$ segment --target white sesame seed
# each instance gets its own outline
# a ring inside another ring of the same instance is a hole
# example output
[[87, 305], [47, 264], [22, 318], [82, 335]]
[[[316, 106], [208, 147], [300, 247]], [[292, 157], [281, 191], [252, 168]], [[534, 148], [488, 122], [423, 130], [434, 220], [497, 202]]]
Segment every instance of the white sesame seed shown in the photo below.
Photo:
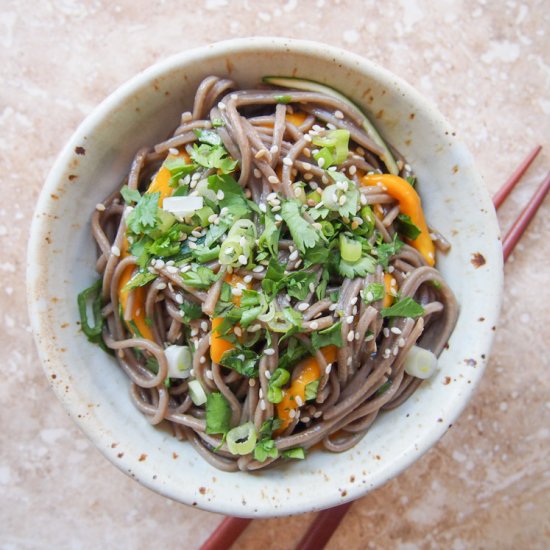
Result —
[[303, 302], [299, 304], [298, 303], [297, 308], [298, 310], [303, 312], [304, 311], [309, 308], [309, 304], [305, 302]]
[[250, 387], [254, 387], [256, 384], [256, 380], [252, 378], [250, 378], [249, 381], [249, 385]]
[[347, 325], [348, 324], [352, 324], [354, 320], [354, 316], [352, 315], [351, 315], [346, 318]]
[[287, 157], [286, 156], [283, 160], [283, 164], [287, 166], [293, 166], [293, 160], [291, 158]]
[[266, 204], [264, 203], [259, 203], [259, 207], [260, 211], [265, 213], [267, 210]]
[[199, 361], [200, 363], [201, 364], [202, 364], [206, 363], [206, 358], [203, 356], [201, 356]]
[[[182, 295], [180, 294], [176, 294], [175, 297], [176, 302], [179, 304], [183, 304], [184, 300]], [[157, 288], [158, 288], [161, 286], [159, 285]]]
[[253, 171], [254, 176], [257, 178], [261, 178], [262, 173], [261, 172], [259, 169], [255, 168]]
[[312, 321], [310, 324], [310, 328], [313, 330], [317, 330], [319, 326], [318, 322], [316, 321]]
[[308, 423], [310, 422], [310, 418], [305, 416], [301, 418], [301, 421], [304, 423]]
[[337, 304], [335, 303], [333, 304], [331, 304], [328, 309], [330, 310], [328, 311], [335, 311], [337, 307]]
[[355, 297], [350, 301], [351, 305], [355, 305], [358, 301], [358, 297]]
[[348, 342], [352, 342], [354, 340], [355, 336], [353, 331], [349, 331], [347, 336], [347, 340]]
[[292, 420], [293, 419], [296, 417], [296, 411], [293, 409], [292, 408], [289, 412], [289, 416]]
[[253, 272], [258, 273], [259, 273], [265, 270], [264, 266], [260, 265], [256, 266], [252, 269]]
[[365, 341], [366, 342], [368, 342], [374, 340], [374, 334], [369, 334], [371, 335], [366, 336]]
[[299, 256], [299, 254], [298, 250], [296, 250], [290, 254], [289, 259], [291, 261], [292, 261], [296, 260]]
[[332, 369], [332, 363], [331, 363], [327, 364], [327, 365], [325, 369], [325, 373], [326, 375], [330, 374], [330, 373]]
[[308, 287], [310, 292], [315, 292], [315, 285], [312, 281], [312, 283], [310, 283]]
[[317, 163], [320, 168], [322, 168], [323, 167], [325, 163], [325, 159], [322, 157], [321, 157], [317, 159]]
[[237, 337], [241, 337], [242, 335], [242, 329], [240, 327], [236, 326], [235, 326], [233, 330], [235, 334]]
[[310, 135], [306, 134], [303, 138], [305, 141], [310, 143], [312, 141], [312, 137]]
[[259, 390], [259, 397], [261, 400], [264, 396], [263, 390], [261, 387]]
[[402, 334], [402, 330], [397, 327], [393, 327], [389, 330], [394, 334], [398, 335]]
[[111, 247], [111, 251], [114, 256], [119, 257], [121, 253], [120, 249], [118, 246], [114, 245]]
[[343, 195], [339, 198], [338, 203], [341, 207], [342, 206], [346, 203], [347, 199], [348, 198], [344, 195]]
[[352, 309], [352, 313], [354, 316], [357, 315], [358, 311], [357, 305], [356, 307], [355, 305]]
[[400, 337], [397, 343], [399, 347], [404, 347], [406, 343], [406, 340], [402, 337]]
[[223, 111], [224, 109], [225, 111], [226, 107], [225, 103], [221, 102], [218, 103], [218, 108]]
[[198, 335], [199, 331], [200, 330], [196, 327], [191, 330], [191, 336], [193, 337]]
[[281, 222], [282, 222], [282, 216], [279, 214], [275, 214], [275, 216], [274, 216], [276, 221]]
[[315, 417], [313, 418], [318, 418], [322, 416], [322, 411], [319, 411], [315, 412], [313, 416]]
[[261, 399], [260, 402], [260, 409], [263, 411], [267, 410], [266, 409], [266, 403], [264, 399]]
[[252, 282], [253, 278], [252, 275], [246, 275], [245, 277], [244, 275], [243, 281], [248, 284]]
[[300, 407], [304, 405], [302, 398], [298, 395], [296, 395], [295, 398], [295, 400], [298, 406]]
[[205, 373], [205, 375], [208, 379], [213, 380], [213, 374], [211, 370], [206, 370]]
[[361, 194], [360, 197], [360, 202], [362, 206], [368, 205], [367, 204], [368, 200], [366, 196], [367, 195]]
[[366, 297], [368, 302], [372, 302], [374, 300], [374, 296], [371, 290], [366, 293]]
[[266, 370], [265, 373], [265, 378], [269, 380], [269, 378], [270, 380], [272, 375], [271, 372], [269, 370]]
[[[355, 332], [355, 340], [359, 340], [360, 338], [360, 334], [357, 330], [357, 332]], [[348, 358], [351, 359], [351, 358], [352, 357]]]
[[167, 266], [166, 269], [167, 272], [171, 274], [175, 274], [179, 271], [177, 267], [173, 266]]
[[273, 356], [275, 354], [275, 350], [272, 348], [267, 348], [264, 350], [264, 354], [268, 356]]
[[[394, 266], [389, 265], [388, 271], [389, 273], [393, 273], [395, 270]], [[393, 279], [391, 283], [392, 285], [396, 284], [395, 281], [395, 279]]]
[[[165, 282], [161, 282], [157, 284], [156, 287], [159, 290], [163, 290], [167, 288], [167, 286]], [[177, 296], [181, 296], [180, 295], [176, 295], [176, 301], [178, 301]], [[182, 297], [182, 302], [177, 302], [179, 303], [183, 303], [183, 299]]]
[[208, 323], [206, 321], [202, 321], [200, 325], [201, 330], [205, 332], [208, 330]]
[[220, 189], [217, 193], [216, 195], [218, 200], [223, 200], [225, 196], [224, 192]]
[[220, 215], [224, 216], [225, 215], [229, 212], [229, 211], [228, 207], [223, 207], [220, 211]]
[[269, 152], [272, 154], [276, 154], [279, 150], [278, 146], [277, 145], [273, 145], [270, 149]]
[[197, 244], [194, 242], [190, 240], [188, 244], [189, 248], [193, 250], [198, 248]]
[[390, 331], [386, 326], [383, 330], [383, 334], [386, 338], [389, 337], [390, 333]]
[[231, 291], [232, 295], [237, 296], [241, 296], [242, 294], [242, 289], [238, 288], [232, 288]]
[[246, 265], [248, 262], [248, 260], [246, 256], [244, 255], [240, 255], [238, 258], [239, 263], [242, 265]]
[[350, 175], [355, 175], [357, 171], [357, 169], [355, 165], [351, 165], [348, 170]]
[[395, 345], [392, 351], [393, 355], [396, 356], [398, 355], [399, 351], [399, 346], [397, 345]]
[[104, 204], [100, 203], [98, 203], [95, 208], [99, 211], [105, 211], [106, 208]]
[[268, 177], [268, 182], [272, 184], [278, 184], [279, 182], [279, 178], [277, 176], [273, 175], [272, 175]]

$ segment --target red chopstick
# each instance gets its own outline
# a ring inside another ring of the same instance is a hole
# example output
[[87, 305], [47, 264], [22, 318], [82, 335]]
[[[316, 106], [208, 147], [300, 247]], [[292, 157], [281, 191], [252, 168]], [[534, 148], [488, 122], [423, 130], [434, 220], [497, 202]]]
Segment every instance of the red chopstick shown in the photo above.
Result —
[[493, 203], [497, 211], [511, 191], [516, 185], [543, 147], [539, 145], [540, 146], [535, 147], [517, 168], [511, 176], [497, 192], [493, 198]]
[[504, 261], [506, 261], [536, 213], [550, 189], [550, 171], [544, 180], [540, 185], [528, 203], [507, 233], [503, 241], [503, 253]]
[[[297, 545], [295, 550], [321, 550], [328, 542], [351, 506], [353, 502], [349, 502], [320, 512], [305, 534]], [[507, 233], [503, 241], [503, 251], [504, 261], [506, 261], [550, 190], [550, 172]], [[200, 550], [226, 550], [234, 543], [251, 520], [246, 519], [227, 517], [218, 527]], [[493, 197], [493, 204], [497, 210], [520, 180], [543, 147], [537, 145]]]
[[226, 517], [207, 540], [200, 548], [200, 550], [227, 550], [238, 538], [253, 519], [248, 518]]

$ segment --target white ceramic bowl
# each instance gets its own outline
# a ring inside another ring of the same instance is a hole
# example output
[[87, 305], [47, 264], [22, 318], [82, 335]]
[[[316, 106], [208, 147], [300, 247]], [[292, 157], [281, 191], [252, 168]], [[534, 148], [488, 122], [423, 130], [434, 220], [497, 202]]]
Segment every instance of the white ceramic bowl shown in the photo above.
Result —
[[[183, 503], [235, 516], [277, 516], [322, 509], [359, 497], [398, 474], [434, 445], [463, 409], [483, 373], [499, 312], [502, 281], [502, 258], [497, 221], [491, 201], [468, 152], [439, 113], [405, 81], [357, 55], [317, 43], [276, 38], [254, 38], [222, 42], [176, 55], [142, 72], [109, 96], [78, 128], [58, 158], [41, 193], [34, 219], [28, 254], [28, 289], [30, 316], [44, 368], [57, 395], [75, 421], [99, 449], [117, 467], [151, 489]], [[187, 444], [152, 426], [130, 402], [128, 378], [104, 352], [88, 342], [79, 329], [76, 295], [94, 279], [95, 250], [90, 233], [90, 216], [96, 204], [119, 186], [137, 149], [157, 142], [172, 129], [181, 112], [191, 106], [193, 94], [199, 81], [208, 74], [229, 75], [242, 87], [255, 86], [264, 74], [297, 75], [330, 84], [359, 103], [371, 114], [387, 139], [403, 153], [417, 172], [428, 221], [452, 241], [452, 251], [439, 257], [438, 266], [459, 300], [461, 313], [447, 350], [441, 355], [439, 373], [423, 385], [404, 405], [379, 417], [367, 435], [356, 447], [341, 455], [314, 451], [307, 459], [257, 473], [223, 473], [210, 466]]]

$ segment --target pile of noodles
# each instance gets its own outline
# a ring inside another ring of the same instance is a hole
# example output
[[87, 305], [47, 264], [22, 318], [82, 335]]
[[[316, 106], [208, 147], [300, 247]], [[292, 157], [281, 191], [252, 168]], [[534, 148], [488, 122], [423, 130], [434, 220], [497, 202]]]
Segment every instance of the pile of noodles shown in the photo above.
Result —
[[[187, 344], [189, 337], [194, 343], [193, 374], [207, 392], [220, 392], [230, 404], [232, 427], [251, 421], [258, 430], [265, 420], [277, 415], [274, 405], [266, 399], [269, 380], [289, 340], [279, 343], [280, 334], [271, 333], [272, 355], [261, 354], [258, 379], [253, 380], [210, 361], [211, 316], [220, 292], [222, 276], [207, 292], [186, 286], [177, 270], [166, 264], [156, 268], [159, 277], [146, 287], [145, 310], [152, 322], [153, 341], [133, 336], [119, 314], [118, 282], [126, 267], [136, 265], [136, 257], [116, 255], [113, 251], [121, 247], [126, 229], [123, 214], [125, 206], [116, 190], [92, 216], [92, 233], [98, 247], [97, 270], [102, 278], [103, 342], [112, 350], [131, 383], [131, 396], [137, 408], [154, 424], [168, 422], [177, 438], [188, 440], [207, 461], [224, 471], [257, 470], [280, 459], [255, 460], [252, 455], [233, 456], [219, 437], [205, 433], [205, 409], [194, 405], [188, 394], [188, 380], [178, 380], [166, 387], [167, 363], [163, 350], [166, 344]], [[404, 373], [404, 358], [415, 343], [440, 355], [456, 323], [458, 308], [454, 296], [437, 269], [429, 266], [417, 249], [405, 244], [390, 260], [390, 269], [402, 297], [410, 296], [424, 307], [424, 314], [417, 318], [395, 318], [390, 331], [379, 313], [381, 302], [366, 304], [359, 294], [368, 283], [383, 283], [382, 267], [367, 277], [331, 279], [328, 291], [340, 290], [336, 307], [329, 298], [317, 300], [312, 290], [303, 302], [309, 304], [303, 315], [302, 331], [294, 336], [309, 345], [311, 330], [326, 328], [343, 318], [352, 320], [342, 323], [342, 346], [332, 367], [320, 352], [315, 353], [322, 374], [316, 399], [303, 405], [286, 430], [273, 437], [278, 451], [298, 447], [308, 449], [318, 444], [328, 451], [341, 452], [359, 443], [381, 411], [393, 408], [405, 401], [423, 381]], [[328, 183], [324, 170], [312, 163], [308, 131], [318, 123], [348, 130], [354, 151], [340, 168], [358, 183], [356, 174], [375, 171], [387, 172], [380, 149], [365, 132], [355, 111], [344, 102], [318, 93], [284, 90], [291, 100], [287, 105], [280, 102], [281, 89], [238, 90], [232, 81], [208, 76], [197, 89], [192, 112], [185, 112], [170, 139], [137, 153], [124, 183], [143, 192], [172, 148], [183, 148], [196, 141], [195, 128], [211, 129], [214, 119], [224, 123], [216, 129], [230, 155], [239, 162], [235, 178], [253, 201], [260, 205], [273, 192], [294, 199], [293, 181], [298, 179], [322, 188]], [[376, 220], [376, 229], [387, 243], [392, 241], [399, 207], [394, 199], [377, 186], [360, 188], [370, 206], [382, 205], [384, 217]], [[204, 316], [184, 326], [180, 308], [181, 299], [202, 305]], [[292, 240], [279, 242], [279, 259], [291, 272], [301, 260], [291, 258]], [[296, 105], [308, 115], [299, 127], [287, 121], [286, 116]], [[252, 276], [254, 285], [259, 285], [266, 271], [238, 269], [239, 274]], [[152, 356], [159, 362], [157, 375], [145, 366], [145, 356]], [[402, 177], [412, 174], [410, 168], [395, 150]], [[282, 307], [297, 305], [285, 295], [276, 297]], [[214, 272], [228, 269], [214, 260], [207, 264]], [[449, 245], [435, 232], [435, 245], [444, 249]], [[319, 282], [322, 266], [313, 266]], [[389, 382], [389, 390], [377, 391]], [[281, 162], [286, 156], [292, 163]]]

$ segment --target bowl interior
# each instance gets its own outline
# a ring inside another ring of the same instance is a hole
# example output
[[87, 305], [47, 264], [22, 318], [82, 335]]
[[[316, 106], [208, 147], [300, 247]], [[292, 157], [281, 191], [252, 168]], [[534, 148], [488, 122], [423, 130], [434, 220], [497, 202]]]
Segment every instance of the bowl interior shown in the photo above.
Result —
[[[360, 57], [320, 44], [268, 38], [224, 42], [175, 56], [141, 73], [102, 103], [76, 131], [54, 166], [41, 195], [35, 215], [29, 251], [28, 283], [30, 311], [39, 351], [49, 379], [70, 414], [105, 455], [122, 470], [154, 490], [179, 501], [213, 511], [242, 516], [276, 516], [324, 508], [353, 499], [397, 474], [432, 446], [461, 411], [480, 376], [488, 354], [499, 309], [502, 278], [502, 263], [497, 223], [492, 205], [468, 153], [441, 116], [406, 83]], [[90, 216], [96, 204], [119, 186], [137, 149], [163, 139], [176, 126], [181, 112], [191, 107], [193, 94], [200, 80], [208, 74], [228, 75], [242, 87], [254, 87], [265, 74], [297, 75], [331, 84], [363, 106], [381, 129], [386, 138], [402, 152], [418, 174], [419, 187], [428, 221], [452, 242], [452, 251], [438, 257], [438, 266], [458, 298], [461, 310], [458, 324], [441, 359], [439, 371], [402, 406], [379, 417], [365, 438], [354, 448], [342, 455], [316, 451], [305, 460], [255, 474], [219, 472], [203, 460], [187, 443], [181, 443], [165, 431], [152, 427], [130, 402], [128, 379], [109, 357], [85, 339], [79, 328], [75, 296], [95, 279], [95, 249], [90, 233]]]

